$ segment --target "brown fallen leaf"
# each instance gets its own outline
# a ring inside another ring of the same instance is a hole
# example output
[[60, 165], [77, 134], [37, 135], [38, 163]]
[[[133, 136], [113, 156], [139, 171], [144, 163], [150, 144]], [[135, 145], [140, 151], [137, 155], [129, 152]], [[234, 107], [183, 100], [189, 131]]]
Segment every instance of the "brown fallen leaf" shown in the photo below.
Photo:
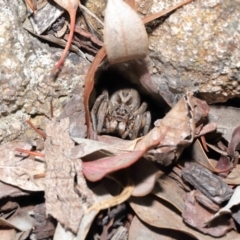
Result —
[[176, 182], [171, 178], [164, 174], [159, 178], [152, 192], [153, 194], [162, 199], [173, 205], [175, 207], [181, 212], [183, 211], [184, 207], [184, 200], [186, 196], [186, 192], [178, 186]]
[[[212, 240], [212, 237], [203, 234], [199, 232], [194, 230], [183, 223], [182, 218], [176, 212], [172, 211], [169, 207], [165, 205], [163, 201], [158, 201], [151, 195], [139, 198], [131, 197], [129, 201], [130, 205], [133, 209], [136, 214], [141, 220], [150, 225], [161, 229], [165, 229], [176, 230], [187, 234], [196, 238], [200, 240]], [[221, 239], [224, 240], [231, 240], [235, 238], [233, 238], [239, 235], [233, 231], [233, 232]]]
[[228, 184], [233, 185], [240, 185], [240, 166], [238, 163], [235, 168], [231, 170], [231, 171], [226, 178], [221, 179]]
[[[69, 119], [65, 118], [57, 122], [54, 120], [46, 125], [46, 133], [47, 137], [44, 143], [45, 159], [47, 166], [45, 178], [45, 189], [46, 209], [46, 213], [49, 214], [59, 221], [65, 228], [70, 229], [73, 233], [77, 233], [81, 220], [84, 214], [84, 209], [88, 208], [93, 202], [94, 204], [92, 193], [87, 186], [86, 182], [82, 174], [82, 163], [80, 159], [71, 159], [71, 150], [74, 146], [74, 143], [71, 139], [68, 132], [69, 130]], [[77, 182], [74, 181], [76, 176]]]
[[[128, 151], [124, 146], [118, 145], [111, 144], [100, 141], [96, 141], [84, 138], [79, 138], [73, 137], [75, 138], [71, 138], [79, 145], [76, 145], [71, 151], [71, 156], [74, 158], [80, 158], [85, 159], [89, 161], [91, 159], [98, 159], [109, 156], [116, 155], [120, 155], [125, 153], [129, 153], [129, 149]], [[98, 155], [100, 155], [100, 157], [94, 157]], [[87, 155], [91, 155], [91, 157], [89, 156]]]
[[135, 187], [132, 196], [137, 196], [139, 197], [144, 196], [150, 193], [153, 189], [157, 180], [159, 179], [159, 177], [165, 174], [161, 171], [150, 162], [143, 158], [141, 158], [141, 159], [131, 166], [130, 169], [131, 175], [133, 179]]
[[78, 231], [75, 235], [69, 230], [64, 228], [61, 224], [62, 223], [58, 223], [54, 236], [53, 240], [62, 240], [71, 239], [73, 240], [86, 239], [87, 234], [94, 220], [99, 212], [103, 208], [100, 208], [104, 205], [98, 204], [103, 202], [106, 204], [107, 202], [107, 207], [112, 205], [112, 197], [101, 182], [93, 187], [94, 188], [91, 188], [94, 199], [95, 207], [91, 208], [90, 211], [85, 211], [79, 227]]
[[74, 31], [79, 34], [79, 35], [89, 39], [95, 44], [100, 47], [104, 46], [103, 45], [103, 42], [96, 37], [96, 36], [89, 32], [85, 29], [79, 26], [75, 26], [75, 30]]
[[24, 141], [14, 141], [9, 143], [1, 145], [0, 148], [0, 180], [5, 183], [18, 187], [24, 190], [33, 191], [44, 191], [44, 179], [34, 179], [34, 174], [38, 174], [43, 172], [45, 168], [45, 163], [38, 161], [33, 161], [32, 159], [28, 158], [26, 154], [20, 154], [14, 150], [18, 147], [29, 150], [33, 147], [30, 144]]
[[[201, 145], [200, 141], [197, 139], [196, 139], [191, 148], [191, 154], [193, 161], [194, 161], [200, 164], [211, 171], [217, 173], [222, 173], [227, 172], [233, 169], [233, 167], [232, 163], [227, 164], [229, 165], [224, 164], [224, 166], [218, 168], [216, 164], [214, 165], [210, 159], [207, 156]], [[207, 146], [210, 146], [208, 143]]]
[[23, 196], [31, 194], [30, 193], [19, 188], [2, 182], [0, 180], [0, 199], [7, 197], [16, 197]]
[[[191, 144], [195, 136], [195, 130], [198, 123], [200, 121], [207, 116], [208, 110], [208, 106], [205, 101], [202, 101], [192, 96], [193, 94], [189, 93], [179, 101], [168, 113], [164, 118], [155, 122], [155, 127], [146, 135], [138, 140], [134, 150], [146, 149], [153, 149], [148, 151], [148, 155], [154, 160], [166, 166], [171, 164], [173, 160], [178, 159], [184, 148]], [[159, 138], [163, 138], [160, 142], [156, 144]], [[163, 133], [166, 135], [163, 137]]]
[[95, 57], [88, 71], [85, 82], [84, 95], [84, 104], [86, 121], [88, 136], [90, 139], [94, 139], [93, 135], [94, 135], [91, 122], [90, 120], [89, 105], [88, 105], [89, 103], [90, 95], [93, 89], [94, 85], [94, 78], [96, 71], [98, 68], [100, 64], [106, 56], [106, 52], [104, 47], [102, 47], [98, 52]]
[[67, 55], [69, 49], [71, 45], [72, 37], [73, 39], [75, 25], [76, 19], [76, 13], [78, 6], [79, 0], [54, 0], [54, 1], [68, 12], [70, 16], [70, 32], [67, 44], [66, 45], [61, 57], [57, 63], [54, 67], [53, 71], [55, 71], [61, 67]]
[[192, 237], [188, 238], [188, 235], [176, 230], [177, 231], [172, 230], [170, 231], [167, 229], [158, 228], [150, 226], [143, 222], [136, 216], [135, 216], [132, 221], [130, 226], [129, 233], [129, 240], [142, 240], [146, 239], [153, 240], [159, 240], [157, 239], [164, 240], [177, 240], [181, 239], [188, 240], [192, 240]]
[[213, 213], [209, 212], [206, 208], [204, 208], [196, 201], [195, 196], [195, 191], [193, 191], [189, 193], [188, 192], [187, 197], [185, 203], [185, 208], [182, 214], [183, 220], [191, 226], [206, 234], [208, 234], [214, 237], [220, 237], [226, 235], [226, 233], [232, 229], [235, 229], [235, 225], [233, 219], [229, 219], [229, 217], [224, 216], [223, 218], [219, 219], [210, 225], [206, 226], [205, 224], [207, 220], [213, 216]]
[[19, 210], [16, 214], [11, 217], [7, 219], [0, 218], [0, 226], [8, 227], [16, 229], [20, 231], [27, 231], [32, 229], [35, 223], [34, 217], [33, 219], [26, 210]]
[[0, 237], [1, 239], [10, 240], [14, 239], [15, 240], [15, 239], [18, 240], [16, 237], [16, 230], [14, 229], [1, 229], [0, 232]]

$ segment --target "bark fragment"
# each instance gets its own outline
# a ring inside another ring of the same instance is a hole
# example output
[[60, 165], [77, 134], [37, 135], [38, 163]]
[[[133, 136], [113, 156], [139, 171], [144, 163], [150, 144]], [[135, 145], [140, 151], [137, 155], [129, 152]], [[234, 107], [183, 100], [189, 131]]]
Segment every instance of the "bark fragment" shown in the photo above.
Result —
[[207, 169], [195, 163], [185, 163], [185, 166], [182, 171], [182, 176], [185, 180], [191, 184], [214, 202], [218, 204], [220, 204], [225, 201], [229, 199], [233, 193], [233, 190], [217, 176]]

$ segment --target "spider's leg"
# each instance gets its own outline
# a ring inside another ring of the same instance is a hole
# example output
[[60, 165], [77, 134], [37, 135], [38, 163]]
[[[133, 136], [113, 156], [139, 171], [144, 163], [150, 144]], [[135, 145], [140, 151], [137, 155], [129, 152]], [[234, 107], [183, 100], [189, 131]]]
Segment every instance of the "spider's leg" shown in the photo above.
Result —
[[130, 140], [132, 140], [138, 137], [139, 131], [141, 127], [142, 123], [143, 115], [137, 115], [135, 119], [134, 124], [132, 130], [132, 134], [130, 138], [132, 139]]
[[129, 135], [130, 131], [130, 129], [128, 129], [123, 133], [122, 138], [123, 139], [124, 139]]
[[133, 114], [133, 115], [137, 116], [135, 115], [140, 115], [144, 113], [146, 110], [148, 106], [149, 105], [145, 102], [144, 101], [141, 105]]
[[103, 93], [99, 96], [98, 97], [95, 102], [91, 110], [91, 116], [93, 128], [94, 131], [97, 132], [97, 126], [99, 125], [98, 122], [99, 117], [98, 114], [99, 116], [99, 111], [101, 107], [102, 104], [107, 101], [108, 103], [108, 95], [107, 91], [103, 91]]
[[148, 111], [144, 113], [142, 123], [143, 131], [143, 135], [145, 135], [149, 132], [151, 123], [151, 113]]
[[108, 107], [108, 100], [104, 100], [100, 105], [97, 115], [98, 122], [97, 123], [97, 133], [102, 133], [103, 131], [104, 124], [107, 113]]

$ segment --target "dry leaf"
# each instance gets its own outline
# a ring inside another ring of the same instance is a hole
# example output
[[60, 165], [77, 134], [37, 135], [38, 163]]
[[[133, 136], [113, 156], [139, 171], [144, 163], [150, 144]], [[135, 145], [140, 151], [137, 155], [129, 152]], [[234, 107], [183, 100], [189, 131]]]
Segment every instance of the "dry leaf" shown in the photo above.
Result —
[[232, 229], [235, 229], [235, 225], [232, 219], [226, 218], [222, 218], [215, 222], [211, 225], [207, 227], [206, 227], [205, 223], [213, 214], [205, 208], [204, 208], [196, 201], [195, 196], [195, 191], [193, 191], [189, 193], [188, 192], [187, 197], [185, 203], [185, 208], [182, 214], [183, 220], [191, 226], [206, 234], [208, 234], [214, 237], [219, 237], [223, 236], [229, 231]]
[[[182, 218], [168, 207], [164, 205], [164, 202], [156, 200], [149, 195], [144, 197], [139, 198], [131, 197], [129, 201], [130, 205], [141, 220], [150, 225], [163, 229], [168, 229], [180, 231], [195, 237], [200, 240], [212, 240], [212, 237], [205, 235], [193, 230], [183, 223]], [[233, 232], [221, 239], [224, 240], [232, 240], [231, 236], [239, 236]]]
[[17, 214], [7, 219], [0, 218], [0, 225], [3, 226], [7, 227], [14, 228], [21, 231], [26, 231], [31, 230], [34, 226], [35, 222], [34, 218], [31, 217], [27, 211], [21, 210], [17, 213]]
[[193, 160], [199, 163], [207, 168], [212, 171], [216, 170], [215, 169], [211, 162], [208, 158], [199, 140], [197, 138], [196, 140], [193, 144], [191, 148], [191, 156]]
[[15, 229], [1, 229], [0, 232], [0, 239], [9, 240], [14, 240], [12, 239], [16, 240], [14, 239], [18, 240], [16, 238], [16, 233]]
[[148, 36], [143, 23], [141, 19], [133, 9], [126, 3], [122, 0], [108, 0], [107, 6], [105, 12], [104, 42], [104, 44], [107, 54], [108, 61], [112, 64], [119, 62], [141, 58], [143, 58], [147, 55], [148, 49]]
[[[156, 147], [155, 149], [148, 151], [148, 155], [152, 155], [152, 160], [155, 160], [163, 165], [167, 165], [171, 164], [173, 160], [178, 159], [184, 148], [191, 144], [195, 136], [195, 132], [196, 126], [200, 120], [206, 117], [209, 109], [207, 103], [198, 99], [194, 97], [189, 93], [179, 101], [162, 120], [155, 121], [155, 127], [146, 135], [139, 140], [136, 145], [135, 150], [145, 149], [150, 149]], [[158, 142], [159, 138], [162, 140]]]
[[237, 165], [228, 175], [227, 177], [222, 179], [222, 180], [228, 184], [235, 185], [240, 185], [240, 165]]
[[[46, 186], [45, 188], [46, 212], [58, 220], [65, 228], [70, 229], [73, 233], [77, 232], [85, 209], [90, 206], [93, 202], [92, 194], [86, 184], [86, 182], [82, 174], [82, 164], [80, 159], [71, 159], [71, 150], [74, 146], [74, 143], [71, 139], [68, 132], [69, 130], [69, 119], [65, 118], [59, 122], [53, 121], [46, 125], [46, 133], [47, 137], [44, 144], [45, 156], [45, 160], [47, 165], [45, 181]], [[77, 182], [74, 181], [76, 177]]]
[[30, 193], [26, 191], [24, 191], [21, 189], [17, 187], [15, 187], [11, 185], [4, 183], [0, 181], [0, 199], [4, 198], [5, 197], [18, 197], [20, 196], [29, 195]]
[[[233, 168], [232, 163], [227, 164], [227, 165], [225, 164], [221, 167], [218, 166], [213, 164], [213, 161], [208, 158], [199, 140], [197, 139], [193, 144], [191, 148], [191, 154], [193, 161], [194, 161], [201, 164], [201, 165], [205, 167], [211, 171], [217, 173], [221, 173], [226, 172], [232, 169]], [[209, 144], [206, 145], [208, 146], [215, 150], [216, 148]], [[221, 153], [227, 155], [222, 150]], [[214, 163], [216, 162], [215, 160]]]
[[84, 176], [90, 181], [94, 181], [93, 182], [97, 181], [101, 179], [108, 174], [112, 172], [116, 171], [120, 169], [126, 168], [133, 164], [134, 163], [142, 157], [145, 152], [145, 150], [141, 150], [143, 151], [135, 151], [114, 156], [107, 157], [93, 161], [89, 162], [84, 162], [82, 171], [83, 171]]
[[93, 89], [94, 85], [94, 78], [96, 71], [100, 64], [106, 56], [106, 52], [104, 47], [102, 47], [98, 52], [93, 61], [88, 71], [85, 82], [84, 95], [84, 105], [86, 117], [86, 121], [88, 133], [88, 137], [92, 139], [93, 132], [90, 120], [89, 105], [88, 105], [89, 103], [90, 95]]
[[186, 192], [181, 188], [178, 185], [174, 180], [166, 175], [162, 175], [157, 182], [155, 187], [152, 192], [153, 194], [162, 199], [168, 202], [178, 209], [181, 213], [183, 211], [184, 207], [184, 200], [186, 196]]
[[54, 1], [68, 12], [70, 16], [70, 32], [67, 44], [66, 45], [61, 57], [58, 62], [54, 67], [54, 71], [55, 70], [61, 67], [67, 55], [69, 49], [71, 45], [71, 42], [73, 37], [75, 25], [76, 19], [76, 13], [78, 6], [79, 0], [54, 0]]
[[141, 159], [131, 166], [130, 171], [131, 171], [131, 175], [133, 179], [135, 187], [132, 196], [137, 196], [139, 197], [144, 196], [148, 194], [152, 191], [154, 187], [156, 182], [160, 176], [165, 174], [161, 171], [150, 162], [143, 158], [141, 158]]
[[27, 154], [22, 154], [15, 151], [16, 148], [21, 148], [29, 150], [31, 149], [31, 145], [24, 141], [14, 141], [0, 146], [0, 181], [7, 183], [25, 190], [32, 191], [43, 191], [45, 187], [43, 179], [34, 179], [34, 175], [41, 173], [45, 170], [45, 163], [39, 161], [35, 161], [29, 158], [26, 158]]
[[91, 40], [91, 42], [100, 47], [104, 46], [103, 45], [103, 42], [100, 40], [93, 34], [89, 32], [85, 29], [79, 26], [75, 26], [75, 32], [79, 34], [79, 35], [83, 37]]
[[163, 229], [150, 226], [139, 220], [140, 219], [136, 216], [135, 216], [132, 221], [130, 226], [129, 233], [129, 240], [146, 240], [144, 239], [153, 240], [172, 240], [189, 239], [185, 234], [179, 231], [175, 231], [173, 230], [169, 231], [168, 229]]
[[[124, 150], [125, 148], [120, 145], [116, 146], [116, 147], [111, 144], [99, 141], [89, 140], [91, 139], [79, 138], [73, 138], [74, 141], [80, 145], [75, 146], [71, 151], [72, 152], [71, 155], [73, 158], [82, 158], [86, 156], [95, 152], [107, 152], [109, 153], [105, 156], [122, 154], [130, 151]], [[121, 148], [118, 147], [121, 146]]]
[[227, 205], [222, 208], [212, 217], [207, 221], [206, 220], [206, 224], [208, 224], [218, 217], [224, 214], [231, 214], [232, 212], [231, 213], [231, 208], [236, 205], [239, 205], [240, 203], [240, 186], [238, 186], [234, 191], [233, 195], [232, 196], [228, 202]]

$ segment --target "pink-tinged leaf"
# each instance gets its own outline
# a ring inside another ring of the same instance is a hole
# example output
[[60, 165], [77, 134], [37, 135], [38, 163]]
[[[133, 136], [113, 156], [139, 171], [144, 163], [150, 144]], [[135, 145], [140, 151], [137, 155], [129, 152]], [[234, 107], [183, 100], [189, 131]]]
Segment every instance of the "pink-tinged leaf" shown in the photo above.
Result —
[[83, 165], [82, 170], [84, 175], [88, 180], [93, 182], [97, 181], [101, 179], [108, 174], [115, 171], [128, 167], [134, 163], [141, 157], [145, 154], [145, 150], [141, 150], [139, 151], [135, 151], [127, 153], [120, 155], [107, 157], [97, 160], [89, 162], [83, 162]]
[[[167, 205], [165, 201], [159, 200], [159, 201], [151, 195], [148, 195], [140, 198], [135, 197], [131, 197], [129, 201], [130, 205], [138, 217], [144, 222], [151, 226], [155, 227], [159, 229], [166, 229], [170, 231], [176, 230], [187, 234], [193, 236], [199, 240], [211, 240], [216, 239], [210, 236], [201, 233], [185, 225], [181, 217]], [[222, 238], [218, 238], [218, 240], [230, 240], [239, 238], [239, 233], [232, 231]], [[130, 240], [141, 239], [162, 239], [161, 237], [155, 238], [149, 238], [145, 235], [140, 234], [144, 232], [139, 229], [139, 238], [131, 238], [131, 234], [129, 237]], [[184, 238], [176, 238], [179, 239], [186, 239]]]

